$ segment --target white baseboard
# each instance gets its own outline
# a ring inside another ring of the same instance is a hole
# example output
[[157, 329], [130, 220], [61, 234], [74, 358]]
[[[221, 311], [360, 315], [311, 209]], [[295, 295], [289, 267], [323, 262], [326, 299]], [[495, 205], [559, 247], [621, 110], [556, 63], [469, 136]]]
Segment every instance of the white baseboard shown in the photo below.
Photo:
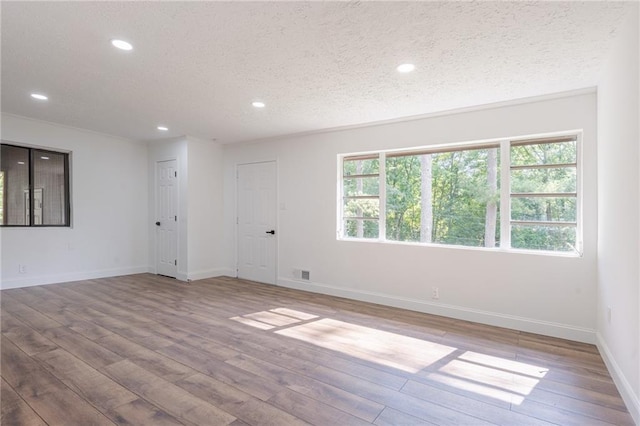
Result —
[[38, 276], [19, 278], [3, 279], [0, 285], [0, 289], [7, 289], [27, 287], [59, 283], [85, 280], [109, 277], [144, 273], [148, 272], [148, 266], [137, 266], [139, 267], [120, 268], [100, 270], [90, 271], [83, 271], [68, 273], [53, 275]]
[[[14, 278], [8, 279], [3, 279], [0, 284], [0, 289], [9, 289], [68, 282], [127, 275], [143, 273], [157, 274], [154, 266], [147, 265], [138, 267], [76, 272], [53, 275]], [[182, 271], [178, 271], [176, 275], [176, 279], [185, 282], [223, 276], [235, 276], [234, 270], [227, 268], [217, 268], [208, 270], [189, 273]]]
[[199, 280], [223, 276], [232, 276], [233, 272], [231, 269], [225, 268], [217, 268], [209, 270], [192, 272], [188, 274], [188, 279], [191, 281]]
[[592, 344], [596, 344], [595, 330], [534, 319], [474, 309], [460, 306], [450, 305], [415, 299], [411, 299], [380, 293], [349, 289], [306, 281], [299, 281], [281, 277], [276, 281], [280, 286], [368, 302], [442, 316], [528, 332], [555, 337]]
[[596, 335], [597, 340], [596, 344], [612, 378], [620, 394], [636, 424], [640, 426], [640, 395], [635, 394], [630, 384], [612, 354], [602, 335], [598, 332]]

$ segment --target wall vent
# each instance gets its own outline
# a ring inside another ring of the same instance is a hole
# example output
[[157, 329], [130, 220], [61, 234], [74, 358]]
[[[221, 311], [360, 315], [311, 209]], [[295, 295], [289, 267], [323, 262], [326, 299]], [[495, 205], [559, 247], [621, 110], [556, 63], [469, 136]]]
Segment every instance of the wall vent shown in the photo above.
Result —
[[302, 280], [309, 281], [310, 279], [310, 271], [297, 268], [293, 268], [292, 271], [292, 275], [294, 279], [298, 280]]

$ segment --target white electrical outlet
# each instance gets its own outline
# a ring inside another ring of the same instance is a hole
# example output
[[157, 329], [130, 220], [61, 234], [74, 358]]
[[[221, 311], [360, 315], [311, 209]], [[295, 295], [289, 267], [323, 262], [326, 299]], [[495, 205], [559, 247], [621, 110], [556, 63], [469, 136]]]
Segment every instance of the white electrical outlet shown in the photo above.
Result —
[[439, 288], [437, 287], [432, 287], [432, 299], [436, 300], [439, 299]]
[[19, 264], [19, 273], [22, 274], [26, 274], [27, 272], [27, 266], [22, 264]]

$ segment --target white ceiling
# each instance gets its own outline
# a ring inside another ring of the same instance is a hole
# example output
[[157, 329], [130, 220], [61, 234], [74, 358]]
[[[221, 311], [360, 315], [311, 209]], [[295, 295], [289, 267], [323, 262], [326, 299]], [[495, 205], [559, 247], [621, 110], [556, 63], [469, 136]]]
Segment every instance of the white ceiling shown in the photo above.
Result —
[[[595, 86], [606, 55], [616, 38], [616, 29], [630, 10], [628, 3], [610, 2], [142, 2], [1, 2], [1, 111], [139, 140], [148, 140], [184, 135], [230, 143], [398, 118]], [[131, 52], [118, 51], [109, 44], [112, 38], [122, 38], [134, 44]], [[417, 69], [408, 75], [395, 72], [397, 64], [413, 62]], [[49, 95], [49, 102], [38, 102], [28, 96], [34, 90]], [[263, 100], [268, 106], [259, 110], [250, 106], [253, 100]], [[169, 133], [156, 130], [159, 123], [169, 127]]]

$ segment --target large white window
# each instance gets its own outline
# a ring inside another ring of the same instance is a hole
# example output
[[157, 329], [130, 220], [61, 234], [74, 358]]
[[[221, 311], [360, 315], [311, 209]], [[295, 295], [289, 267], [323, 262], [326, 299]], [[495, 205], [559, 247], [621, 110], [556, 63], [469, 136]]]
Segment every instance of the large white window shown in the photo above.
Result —
[[581, 248], [580, 221], [579, 152], [578, 136], [574, 134], [545, 138], [504, 140], [471, 144], [428, 147], [419, 149], [340, 156], [342, 169], [340, 190], [339, 237], [343, 239], [362, 239], [507, 249], [537, 250], [580, 254]]

